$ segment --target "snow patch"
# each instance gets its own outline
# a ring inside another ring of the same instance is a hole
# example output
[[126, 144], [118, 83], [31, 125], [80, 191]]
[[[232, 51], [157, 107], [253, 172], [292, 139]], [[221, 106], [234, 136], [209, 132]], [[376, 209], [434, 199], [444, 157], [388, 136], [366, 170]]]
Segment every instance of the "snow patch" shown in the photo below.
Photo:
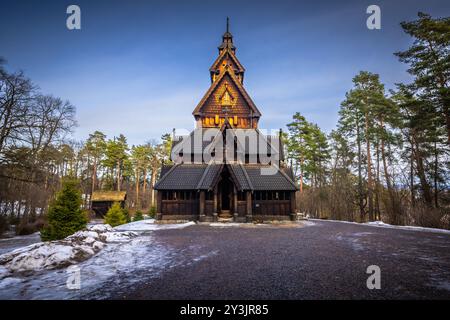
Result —
[[445, 229], [431, 228], [415, 226], [405, 226], [393, 225], [385, 223], [381, 221], [376, 221], [364, 223], [353, 222], [349, 221], [334, 220], [326, 219], [327, 220], [319, 219], [311, 219], [311, 220], [323, 222], [334, 222], [350, 224], [367, 226], [388, 228], [404, 230], [415, 231], [428, 232], [437, 233], [450, 234], [450, 230]]
[[7, 277], [10, 273], [39, 271], [40, 270], [62, 268], [85, 260], [93, 256], [103, 248], [106, 242], [126, 242], [137, 236], [137, 233], [129, 231], [123, 232], [112, 231], [113, 229], [108, 225], [96, 225], [94, 226], [88, 226], [86, 230], [79, 231], [68, 237], [62, 240], [37, 243], [11, 251], [0, 256], [0, 279]]
[[239, 223], [210, 223], [209, 226], [214, 227], [238, 227], [242, 225]]
[[156, 230], [177, 229], [181, 229], [195, 224], [195, 222], [190, 222], [174, 224], [157, 224], [154, 219], [143, 220], [137, 221], [115, 227], [114, 230], [121, 231], [152, 231]]

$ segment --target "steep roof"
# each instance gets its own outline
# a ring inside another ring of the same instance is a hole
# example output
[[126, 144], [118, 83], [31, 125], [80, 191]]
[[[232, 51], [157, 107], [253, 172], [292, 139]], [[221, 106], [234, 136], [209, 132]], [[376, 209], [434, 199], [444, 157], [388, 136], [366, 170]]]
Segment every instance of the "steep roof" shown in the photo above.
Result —
[[[158, 190], [211, 190], [216, 184], [220, 175], [226, 165], [238, 190], [242, 191], [247, 190], [266, 190], [293, 191], [297, 190], [295, 183], [283, 170], [274, 166], [266, 165], [250, 165], [235, 163], [225, 165], [217, 164], [178, 164], [169, 169], [164, 176], [163, 175], [154, 187]], [[272, 169], [271, 174], [264, 174], [264, 170]]]
[[219, 65], [220, 63], [226, 55], [228, 55], [236, 65], [238, 68], [240, 73], [241, 72], [245, 72], [245, 69], [235, 55], [230, 49], [225, 49], [227, 50], [223, 50], [222, 52], [217, 58], [212, 65], [209, 70], [212, 72], [217, 70], [218, 68], [219, 70]]
[[220, 74], [218, 78], [210, 87], [204, 96], [194, 110], [192, 114], [195, 116], [197, 115], [201, 115], [201, 110], [211, 95], [216, 89], [226, 75], [228, 75], [236, 86], [238, 91], [243, 97], [252, 111], [254, 112], [254, 117], [259, 117], [262, 115], [246, 91], [243, 86], [233, 73], [227, 68]]
[[[253, 188], [252, 190], [278, 190], [293, 191], [297, 190], [297, 186], [296, 186], [294, 181], [280, 169], [273, 166], [251, 165], [243, 165]], [[271, 170], [276, 170], [276, 174], [264, 174], [262, 169]]]
[[[221, 128], [195, 128], [189, 135], [176, 137], [172, 144], [172, 151], [179, 152], [183, 149], [185, 152], [190, 143], [190, 149], [193, 154], [201, 154], [211, 152], [220, 139], [220, 135], [225, 129], [230, 130], [236, 130], [224, 123]], [[261, 150], [274, 155], [278, 153], [281, 160], [284, 160], [283, 147], [274, 142], [282, 142], [274, 137], [270, 135], [265, 135], [258, 129], [244, 129], [247, 130], [254, 130], [256, 137], [256, 141], [252, 141], [250, 145], [250, 140], [246, 139], [244, 144], [240, 144], [240, 149], [244, 150], [246, 154], [259, 154], [260, 148], [260, 144], [267, 144], [266, 150]], [[196, 134], [200, 134], [203, 136], [208, 130], [211, 132], [217, 131], [216, 135], [208, 140], [202, 141], [201, 145], [195, 145], [194, 143]]]

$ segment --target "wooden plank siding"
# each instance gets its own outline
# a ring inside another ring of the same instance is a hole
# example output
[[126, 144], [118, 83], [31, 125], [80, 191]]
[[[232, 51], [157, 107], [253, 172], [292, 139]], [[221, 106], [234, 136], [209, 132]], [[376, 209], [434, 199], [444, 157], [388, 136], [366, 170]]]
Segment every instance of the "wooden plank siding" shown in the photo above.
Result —
[[161, 213], [165, 215], [199, 215], [199, 201], [196, 199], [192, 200], [162, 200], [161, 204], [162, 208]]
[[253, 207], [253, 215], [289, 215], [291, 212], [291, 200], [254, 200]]

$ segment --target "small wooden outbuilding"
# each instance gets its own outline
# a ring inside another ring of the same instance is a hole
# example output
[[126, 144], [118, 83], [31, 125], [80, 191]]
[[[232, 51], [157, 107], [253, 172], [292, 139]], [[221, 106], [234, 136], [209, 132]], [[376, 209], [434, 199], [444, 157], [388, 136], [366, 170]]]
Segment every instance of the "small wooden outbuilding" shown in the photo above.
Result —
[[92, 193], [91, 202], [91, 207], [97, 217], [101, 218], [105, 216], [107, 212], [114, 202], [119, 202], [122, 208], [124, 208], [127, 195], [125, 191], [96, 191]]

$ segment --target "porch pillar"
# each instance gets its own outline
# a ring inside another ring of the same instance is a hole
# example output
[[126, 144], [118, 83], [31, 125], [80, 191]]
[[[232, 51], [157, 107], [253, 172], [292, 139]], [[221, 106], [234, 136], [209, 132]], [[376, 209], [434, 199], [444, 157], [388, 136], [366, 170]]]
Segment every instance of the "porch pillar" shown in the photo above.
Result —
[[214, 189], [213, 206], [213, 220], [216, 221], [217, 221], [218, 217], [218, 194], [217, 185]]
[[246, 204], [247, 222], [252, 222], [252, 202], [251, 191], [247, 191], [246, 194]]
[[291, 211], [290, 217], [292, 221], [298, 220], [297, 219], [296, 201], [296, 192], [294, 191], [290, 193], [290, 213]]
[[162, 218], [162, 192], [164, 191], [157, 190], [157, 203], [156, 218], [157, 220], [161, 220]]
[[200, 191], [199, 204], [199, 219], [200, 221], [204, 220], [205, 214], [205, 191], [201, 190], [203, 191]]
[[238, 203], [237, 190], [236, 186], [234, 186], [233, 191], [234, 191], [233, 196], [233, 204], [234, 216], [234, 220], [237, 221], [239, 215], [238, 210]]

